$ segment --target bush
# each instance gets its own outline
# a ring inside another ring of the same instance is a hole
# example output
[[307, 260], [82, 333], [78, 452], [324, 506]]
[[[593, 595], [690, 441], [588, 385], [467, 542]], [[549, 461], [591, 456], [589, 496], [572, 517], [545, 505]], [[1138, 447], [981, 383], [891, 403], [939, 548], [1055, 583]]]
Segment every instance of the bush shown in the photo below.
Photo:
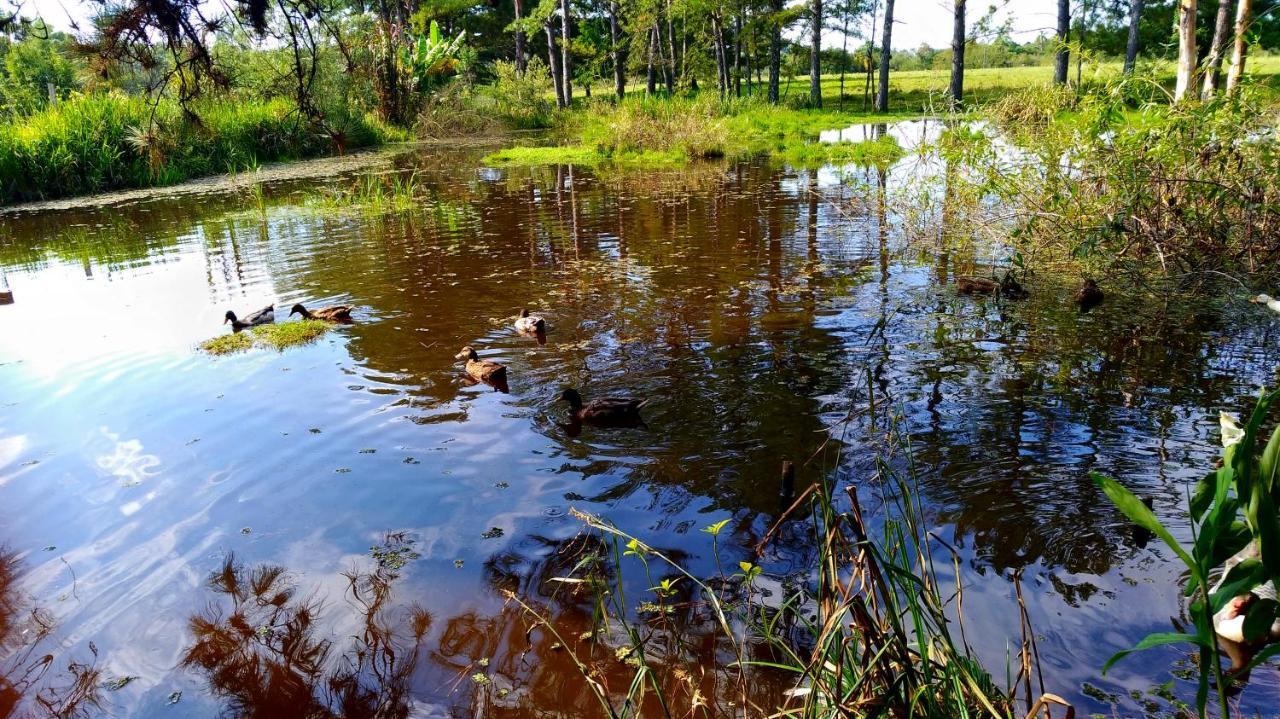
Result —
[[170, 184], [203, 175], [242, 170], [262, 162], [296, 159], [379, 142], [389, 137], [385, 127], [365, 117], [342, 118], [341, 135], [319, 133], [287, 100], [249, 101], [203, 101], [194, 107], [198, 120], [185, 119], [175, 102], [163, 101], [155, 109], [143, 98], [114, 94], [78, 95], [59, 105], [0, 127], [0, 202], [54, 198], [116, 189]]
[[552, 87], [549, 71], [540, 58], [532, 58], [529, 63], [523, 76], [517, 73], [515, 64], [511, 62], [498, 62], [493, 65], [495, 80], [492, 89], [498, 115], [518, 129], [538, 129], [551, 127], [554, 119], [554, 106], [549, 97]]

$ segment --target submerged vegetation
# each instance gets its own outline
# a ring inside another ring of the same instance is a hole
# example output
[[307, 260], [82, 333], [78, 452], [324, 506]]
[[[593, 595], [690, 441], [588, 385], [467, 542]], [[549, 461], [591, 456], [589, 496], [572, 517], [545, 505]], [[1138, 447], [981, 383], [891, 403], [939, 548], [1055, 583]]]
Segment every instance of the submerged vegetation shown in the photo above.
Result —
[[318, 339], [333, 328], [334, 324], [321, 320], [304, 319], [297, 321], [261, 325], [247, 330], [222, 335], [203, 342], [198, 346], [204, 351], [215, 356], [231, 354], [244, 351], [256, 346], [281, 351], [288, 348], [312, 342]]

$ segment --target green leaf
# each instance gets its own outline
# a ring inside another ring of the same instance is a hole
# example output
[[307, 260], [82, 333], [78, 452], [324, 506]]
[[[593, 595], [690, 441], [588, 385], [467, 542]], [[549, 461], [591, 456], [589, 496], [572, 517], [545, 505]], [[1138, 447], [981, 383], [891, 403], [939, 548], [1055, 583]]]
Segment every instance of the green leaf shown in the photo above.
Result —
[[1260, 651], [1250, 662], [1245, 669], [1241, 673], [1247, 672], [1276, 655], [1280, 653], [1280, 643], [1273, 644]]
[[1273, 491], [1277, 474], [1280, 469], [1280, 427], [1277, 427], [1273, 433], [1263, 452], [1259, 465], [1260, 475], [1260, 480], [1269, 493]]
[[1149, 508], [1131, 492], [1115, 480], [1093, 472], [1090, 477], [1094, 482], [1123, 514], [1136, 524], [1162, 539], [1184, 562], [1188, 567], [1193, 569], [1197, 566], [1192, 558], [1160, 522]]
[[1260, 559], [1250, 557], [1240, 562], [1231, 568], [1217, 590], [1210, 596], [1210, 612], [1215, 614], [1220, 610], [1232, 599], [1248, 592], [1266, 581], [1268, 574]]
[[1199, 522], [1212, 503], [1214, 496], [1218, 471], [1209, 473], [1197, 483], [1190, 501], [1190, 511], [1193, 521]]
[[716, 537], [724, 527], [729, 523], [730, 519], [724, 519], [700, 530]]
[[752, 563], [744, 561], [740, 561], [739, 564], [740, 569], [745, 573], [750, 573], [754, 566]]
[[1203, 647], [1205, 643], [1199, 636], [1193, 634], [1177, 633], [1153, 633], [1144, 638], [1132, 648], [1118, 652], [1105, 662], [1102, 670], [1103, 676], [1116, 663], [1130, 654], [1139, 651], [1159, 646], [1182, 643], [1187, 643]]
[[1251, 642], [1268, 637], [1277, 613], [1277, 609], [1280, 605], [1275, 599], [1261, 599], [1253, 604], [1249, 609], [1243, 623], [1242, 633], [1246, 642]]

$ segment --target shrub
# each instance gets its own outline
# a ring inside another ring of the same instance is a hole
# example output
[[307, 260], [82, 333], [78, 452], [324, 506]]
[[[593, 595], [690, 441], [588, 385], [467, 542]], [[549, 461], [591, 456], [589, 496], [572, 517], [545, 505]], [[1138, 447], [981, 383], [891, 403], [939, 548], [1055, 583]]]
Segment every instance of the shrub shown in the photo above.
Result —
[[495, 110], [498, 115], [518, 129], [537, 129], [551, 127], [554, 117], [554, 106], [549, 97], [552, 88], [550, 76], [546, 66], [538, 57], [529, 61], [523, 76], [517, 73], [515, 64], [511, 62], [498, 62], [493, 65], [495, 80], [491, 91], [496, 104]]

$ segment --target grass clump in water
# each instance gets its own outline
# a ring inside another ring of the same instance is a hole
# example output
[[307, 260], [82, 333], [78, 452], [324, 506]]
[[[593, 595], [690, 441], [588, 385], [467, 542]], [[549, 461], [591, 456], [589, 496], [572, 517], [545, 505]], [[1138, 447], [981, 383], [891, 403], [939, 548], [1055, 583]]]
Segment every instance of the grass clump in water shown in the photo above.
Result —
[[282, 351], [287, 348], [309, 343], [314, 341], [332, 329], [333, 325], [325, 321], [304, 319], [296, 322], [262, 325], [245, 331], [219, 336], [203, 342], [199, 345], [200, 349], [212, 355], [219, 356], [245, 351], [256, 346]]

